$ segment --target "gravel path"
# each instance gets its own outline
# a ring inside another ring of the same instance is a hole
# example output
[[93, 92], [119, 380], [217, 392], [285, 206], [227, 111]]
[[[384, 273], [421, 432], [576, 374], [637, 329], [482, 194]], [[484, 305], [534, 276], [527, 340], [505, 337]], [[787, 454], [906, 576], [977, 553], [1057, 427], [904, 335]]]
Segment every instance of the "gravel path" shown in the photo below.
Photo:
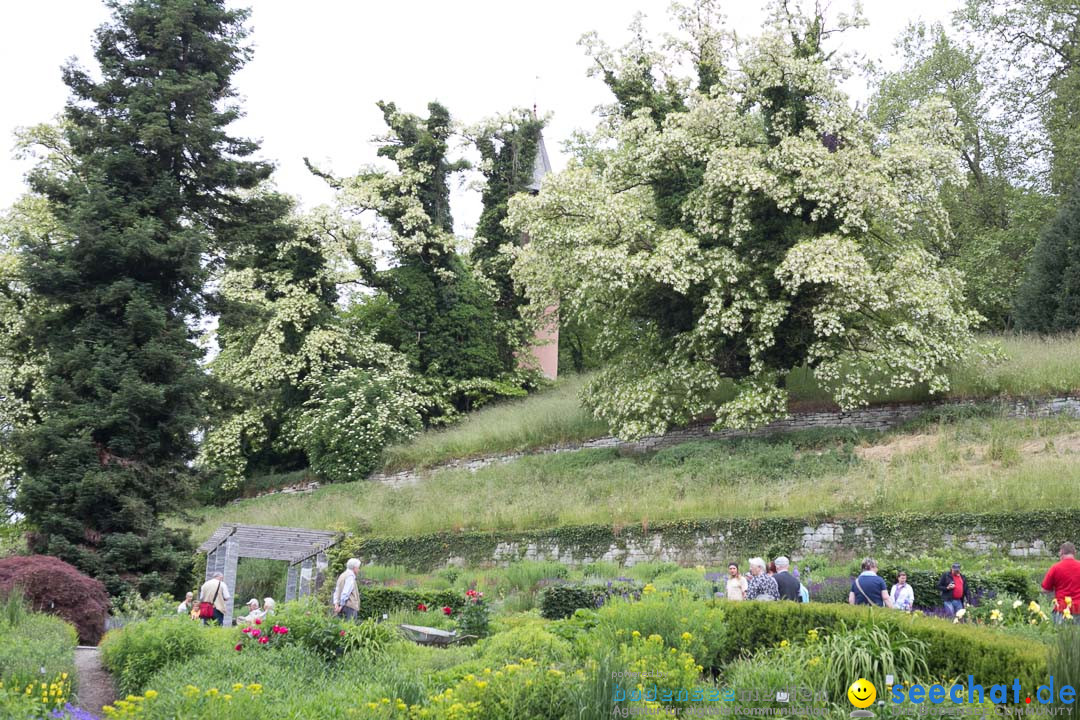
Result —
[[101, 664], [99, 649], [95, 647], [78, 646], [75, 652], [75, 664], [78, 681], [78, 706], [97, 715], [101, 715], [102, 706], [111, 704], [116, 698], [112, 679]]

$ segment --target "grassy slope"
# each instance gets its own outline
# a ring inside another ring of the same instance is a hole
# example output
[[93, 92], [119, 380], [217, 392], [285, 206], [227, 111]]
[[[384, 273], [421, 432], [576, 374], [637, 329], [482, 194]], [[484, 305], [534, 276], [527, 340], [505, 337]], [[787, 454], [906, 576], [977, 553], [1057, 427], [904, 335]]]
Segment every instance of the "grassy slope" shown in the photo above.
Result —
[[[577, 397], [587, 378], [573, 376], [560, 381], [553, 389], [523, 400], [505, 403], [479, 411], [452, 428], [424, 433], [409, 443], [388, 448], [384, 454], [384, 471], [413, 467], [430, 467], [450, 459], [541, 447], [558, 443], [598, 437], [607, 434], [607, 428], [580, 407]], [[974, 364], [955, 369], [951, 374], [950, 398], [1043, 395], [1080, 391], [1080, 334], [1047, 340], [1014, 336], [988, 338], [1001, 345], [1007, 360], [991, 367]], [[788, 385], [793, 394], [793, 409], [830, 406], [832, 400], [814, 381], [811, 373], [800, 370], [789, 375]], [[917, 387], [878, 398], [877, 402], [919, 402], [931, 399], [925, 388]]]
[[849, 515], [904, 511], [996, 511], [1080, 506], [1080, 497], [1070, 490], [1080, 482], [1080, 420], [1067, 418], [1032, 420], [974, 417], [950, 423], [931, 424], [887, 435], [829, 432], [736, 441], [690, 443], [646, 457], [630, 458], [605, 450], [532, 457], [478, 471], [437, 471], [416, 486], [394, 491], [380, 484], [363, 482], [325, 487], [309, 495], [273, 496], [201, 511], [188, 525], [199, 542], [225, 521], [346, 530], [385, 535], [409, 535], [464, 528], [502, 530], [538, 528], [587, 523], [624, 525], [684, 518]]

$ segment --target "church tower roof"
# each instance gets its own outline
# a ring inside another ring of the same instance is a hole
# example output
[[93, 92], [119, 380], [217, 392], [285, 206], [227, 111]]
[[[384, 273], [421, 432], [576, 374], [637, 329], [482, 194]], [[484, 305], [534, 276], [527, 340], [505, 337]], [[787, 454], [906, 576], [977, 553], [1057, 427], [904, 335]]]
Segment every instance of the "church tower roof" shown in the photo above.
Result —
[[538, 136], [538, 144], [531, 181], [526, 187], [530, 192], [538, 192], [541, 186], [541, 182], [544, 177], [552, 171], [542, 132]]

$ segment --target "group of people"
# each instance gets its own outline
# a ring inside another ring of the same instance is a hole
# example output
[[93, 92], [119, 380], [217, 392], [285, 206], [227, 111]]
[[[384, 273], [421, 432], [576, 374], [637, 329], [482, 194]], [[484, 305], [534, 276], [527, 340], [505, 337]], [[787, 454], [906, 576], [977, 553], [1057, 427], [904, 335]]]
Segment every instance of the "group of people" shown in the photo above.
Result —
[[[752, 600], [809, 602], [808, 590], [790, 570], [789, 558], [781, 556], [769, 563], [758, 557], [749, 559], [749, 574], [741, 575], [737, 563], [729, 564], [725, 597], [729, 600]], [[914, 592], [904, 571], [898, 573], [897, 582], [890, 587], [877, 573], [878, 567], [875, 559], [867, 558], [861, 563], [861, 573], [853, 579], [848, 597], [848, 604], [881, 606], [907, 611], [912, 611], [915, 601]], [[1076, 549], [1073, 543], [1065, 542], [1059, 547], [1059, 561], [1049, 569], [1041, 585], [1043, 590], [1054, 595], [1052, 607], [1055, 623], [1067, 619], [1078, 622], [1072, 611], [1075, 602], [1080, 604], [1080, 562], [1075, 557]], [[949, 615], [953, 616], [973, 600], [972, 586], [962, 572], [960, 563], [953, 563], [950, 569], [942, 574], [937, 584], [942, 603]]]
[[809, 602], [808, 590], [790, 570], [790, 562], [787, 557], [781, 556], [768, 563], [760, 557], [750, 558], [749, 563], [749, 573], [745, 575], [740, 574], [737, 562], [728, 565], [728, 577], [726, 585], [726, 598], [730, 600], [788, 600], [798, 602]]
[[[178, 606], [176, 611], [178, 615], [188, 615], [193, 619], [200, 619], [200, 604], [207, 603], [213, 606], [212, 618], [203, 618], [204, 625], [212, 622], [219, 625], [223, 623], [227, 608], [232, 596], [223, 576], [220, 572], [215, 574], [200, 587], [198, 603], [193, 592], [187, 592], [185, 598]], [[265, 597], [261, 609], [259, 601], [254, 597], [247, 602], [248, 614], [237, 618], [237, 625], [251, 624], [275, 612], [276, 605], [275, 600], [271, 597]]]

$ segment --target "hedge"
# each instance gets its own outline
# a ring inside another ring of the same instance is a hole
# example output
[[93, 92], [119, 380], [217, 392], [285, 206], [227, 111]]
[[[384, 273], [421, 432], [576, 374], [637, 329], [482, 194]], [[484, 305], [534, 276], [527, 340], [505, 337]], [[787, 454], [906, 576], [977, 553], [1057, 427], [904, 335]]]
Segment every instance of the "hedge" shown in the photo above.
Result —
[[360, 611], [359, 617], [380, 619], [382, 614], [404, 609], [415, 610], [420, 603], [430, 607], [451, 607], [456, 613], [464, 606], [464, 599], [460, 593], [448, 590], [436, 591], [412, 590], [378, 586], [362, 586], [358, 586]]
[[347, 559], [354, 556], [370, 563], [404, 566], [416, 572], [427, 572], [446, 564], [450, 558], [459, 558], [471, 566], [493, 563], [497, 546], [515, 543], [522, 552], [531, 545], [556, 545], [561, 556], [571, 555], [578, 562], [603, 557], [611, 548], [648, 547], [659, 534], [665, 546], [688, 551], [687, 563], [698, 563], [701, 538], [723, 538], [712, 552], [725, 563], [732, 557], [798, 555], [802, 546], [804, 529], [830, 522], [844, 528], [832, 550], [849, 554], [882, 554], [882, 546], [889, 545], [889, 555], [914, 555], [943, 548], [945, 535], [979, 534], [1005, 546], [1009, 542], [1042, 540], [1051, 551], [1062, 542], [1080, 537], [1080, 509], [994, 513], [887, 514], [861, 518], [809, 517], [728, 518], [687, 520], [619, 528], [608, 525], [565, 526], [551, 529], [513, 532], [447, 532], [405, 537], [374, 537], [348, 536], [328, 551], [332, 571], [341, 572]]
[[[1030, 601], [1038, 595], [1035, 584], [1027, 572], [1019, 569], [1008, 569], [980, 574], [963, 573], [972, 587], [973, 598], [988, 593], [1008, 593]], [[901, 567], [893, 566], [884, 568], [879, 573], [890, 587], [895, 583], [898, 572], [903, 571], [907, 573], [908, 583], [912, 587], [916, 607], [937, 607], [942, 605], [940, 591], [936, 588], [941, 575], [949, 568], [944, 568], [940, 571], [932, 570], [908, 570]]]
[[827, 604], [778, 602], [770, 603], [716, 601], [725, 611], [727, 635], [719, 660], [726, 663], [760, 648], [773, 647], [782, 641], [803, 638], [810, 629], [819, 629], [828, 632], [839, 630], [842, 622], [851, 627], [858, 625], [873, 625], [886, 628], [890, 633], [902, 632], [927, 643], [927, 663], [931, 676], [948, 678], [974, 676], [976, 682], [986, 686], [992, 684], [1010, 684], [1018, 677], [1025, 688], [1034, 688], [1047, 681], [1049, 650], [1044, 644], [1030, 639], [1004, 634], [999, 630], [955, 624], [945, 620], [908, 614], [888, 609]]
[[540, 605], [542, 617], [551, 620], [556, 620], [569, 617], [578, 609], [595, 609], [606, 603], [609, 598], [618, 597], [640, 599], [642, 589], [633, 583], [621, 582], [614, 583], [610, 582], [606, 585], [592, 584], [564, 584], [550, 586], [543, 591]]

